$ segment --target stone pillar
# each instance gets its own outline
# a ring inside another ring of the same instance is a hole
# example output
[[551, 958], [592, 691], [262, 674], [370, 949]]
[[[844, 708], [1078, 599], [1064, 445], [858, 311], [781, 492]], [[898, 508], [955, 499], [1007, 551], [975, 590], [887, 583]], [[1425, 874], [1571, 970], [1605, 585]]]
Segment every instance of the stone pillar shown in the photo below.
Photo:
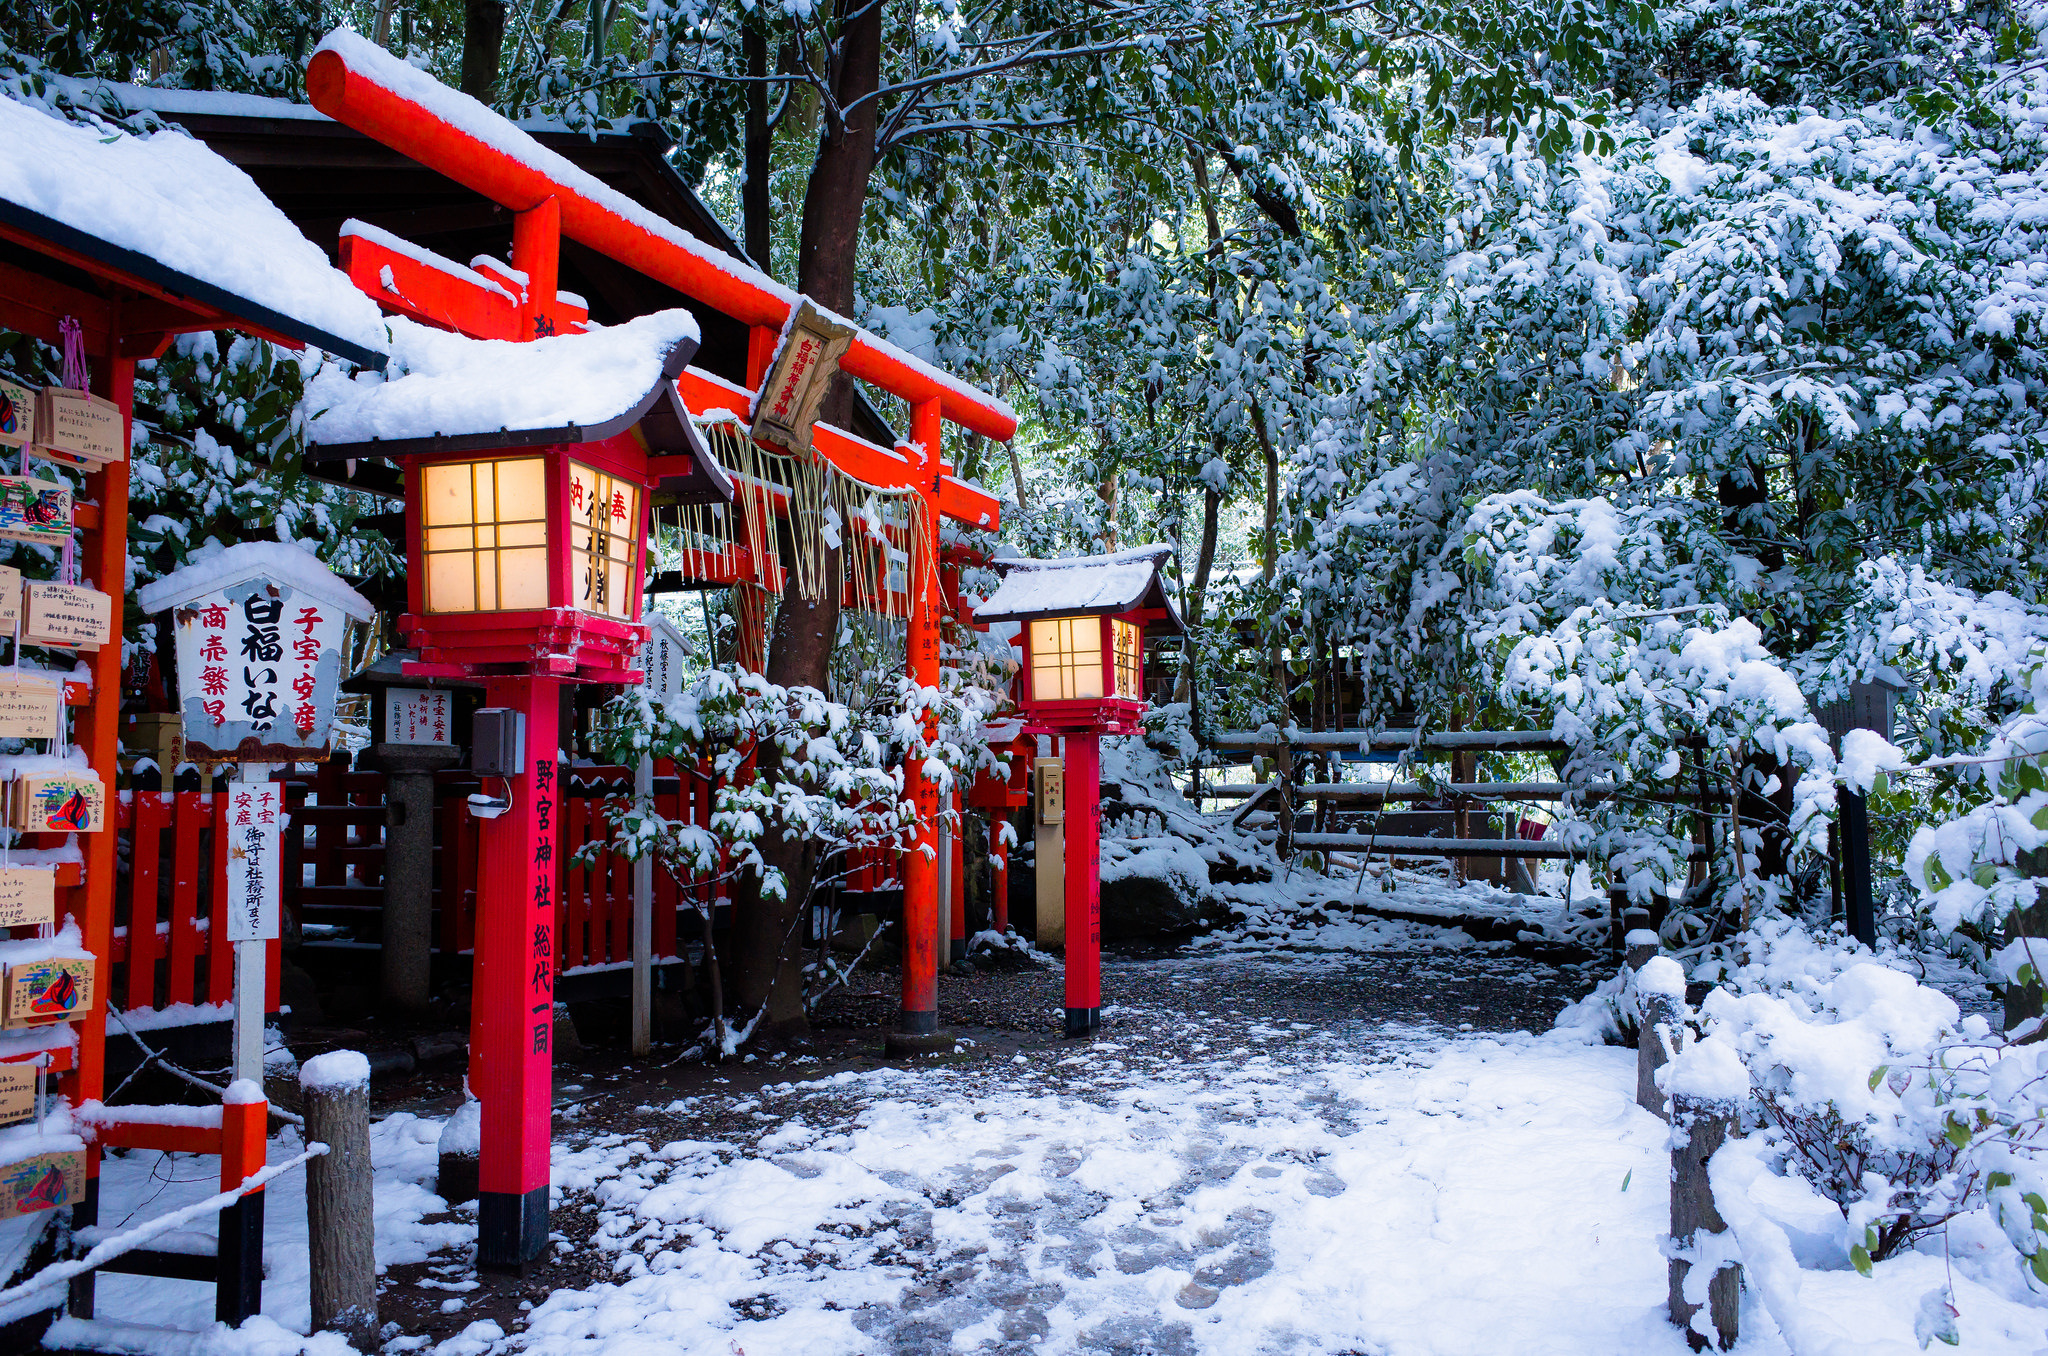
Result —
[[386, 773], [386, 854], [383, 879], [382, 947], [380, 960], [381, 998], [387, 1012], [416, 1017], [427, 1012], [430, 989], [432, 930], [433, 851], [436, 823], [434, 773], [458, 763], [461, 750], [449, 747], [379, 744], [372, 748], [373, 763]]

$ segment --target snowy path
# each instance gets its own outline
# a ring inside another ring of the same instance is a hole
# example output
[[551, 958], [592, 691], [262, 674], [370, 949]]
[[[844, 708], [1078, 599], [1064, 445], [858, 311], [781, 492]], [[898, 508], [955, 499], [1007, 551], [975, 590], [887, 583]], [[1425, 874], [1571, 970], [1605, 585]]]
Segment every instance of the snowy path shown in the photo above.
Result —
[[[774, 1085], [732, 1107], [758, 1123], [758, 1135], [686, 1138], [707, 1097], [648, 1115], [641, 1136], [600, 1135], [557, 1157], [556, 1179], [599, 1212], [596, 1244], [616, 1254], [620, 1280], [548, 1298], [513, 1343], [542, 1353], [1035, 1351], [1042, 1352], [1681, 1352], [1685, 1344], [1663, 1321], [1663, 1127], [1632, 1104], [1633, 1056], [1517, 1034], [1489, 1037], [1369, 1021], [1271, 1024], [1170, 1008], [1119, 1008], [1109, 1036], [1046, 1058], [873, 1072]], [[1214, 976], [1213, 963], [1157, 962], [1194, 984]], [[481, 1350], [492, 1329], [482, 1323], [442, 1351]]]

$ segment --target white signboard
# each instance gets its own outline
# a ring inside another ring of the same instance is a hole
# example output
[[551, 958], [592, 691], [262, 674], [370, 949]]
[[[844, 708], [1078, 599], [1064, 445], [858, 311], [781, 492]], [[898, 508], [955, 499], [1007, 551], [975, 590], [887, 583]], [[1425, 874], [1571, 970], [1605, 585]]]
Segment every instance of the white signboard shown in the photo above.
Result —
[[278, 939], [281, 890], [280, 846], [284, 815], [281, 783], [267, 782], [230, 782], [228, 822], [229, 848], [226, 875], [226, 898], [220, 902], [225, 914], [226, 938], [234, 942]]
[[451, 746], [452, 695], [448, 690], [394, 688], [386, 690], [384, 743], [401, 745]]
[[650, 629], [650, 640], [640, 653], [640, 666], [644, 674], [644, 684], [651, 694], [665, 696], [680, 695], [687, 683], [686, 657], [688, 650], [681, 633], [667, 618], [658, 613], [650, 613], [646, 619]]
[[333, 719], [347, 617], [342, 609], [283, 583], [247, 580], [173, 608], [177, 665], [188, 756], [280, 762], [325, 754]]

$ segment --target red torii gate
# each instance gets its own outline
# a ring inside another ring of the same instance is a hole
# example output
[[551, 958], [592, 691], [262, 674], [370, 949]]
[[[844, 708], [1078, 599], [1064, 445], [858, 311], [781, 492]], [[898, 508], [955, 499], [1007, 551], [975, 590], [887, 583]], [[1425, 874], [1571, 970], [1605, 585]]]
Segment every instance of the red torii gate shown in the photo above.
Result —
[[[308, 65], [306, 84], [315, 108], [514, 212], [511, 271], [491, 278], [375, 231], [357, 228], [341, 240], [343, 266], [359, 287], [388, 308], [474, 337], [529, 340], [584, 323], [586, 312], [558, 291], [560, 241], [563, 235], [750, 325], [747, 387], [759, 388], [798, 296], [757, 270], [696, 240], [551, 152], [478, 102], [456, 93], [352, 33], [339, 30], [325, 40]], [[840, 368], [910, 402], [910, 440], [892, 452], [823, 424], [814, 429], [814, 450], [842, 473], [880, 489], [913, 492], [924, 521], [909, 540], [937, 545], [940, 514], [993, 531], [1001, 521], [999, 501], [953, 477], [940, 455], [943, 420], [1001, 442], [1015, 436], [1016, 418], [1006, 405], [858, 329]], [[895, 1042], [913, 1045], [936, 1034], [937, 792], [915, 759], [904, 770], [917, 812], [916, 842], [905, 863], [904, 954], [901, 1008]], [[940, 653], [938, 561], [911, 560], [907, 665], [922, 687], [937, 686]], [[692, 412], [747, 406], [753, 392], [689, 369], [679, 388]], [[537, 1181], [485, 1183], [487, 1188], [524, 1193], [547, 1183], [544, 1151]], [[531, 1165], [536, 1155], [513, 1151], [509, 1160]], [[488, 1129], [483, 1174], [493, 1176]]]

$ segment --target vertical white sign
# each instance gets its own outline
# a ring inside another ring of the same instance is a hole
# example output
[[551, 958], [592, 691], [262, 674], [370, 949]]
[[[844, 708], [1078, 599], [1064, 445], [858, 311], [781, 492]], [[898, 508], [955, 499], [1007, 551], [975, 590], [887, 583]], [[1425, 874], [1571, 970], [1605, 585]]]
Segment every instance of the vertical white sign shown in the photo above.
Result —
[[448, 690], [395, 688], [386, 691], [384, 742], [391, 744], [447, 746], [451, 744], [452, 695]]
[[282, 784], [275, 782], [231, 782], [225, 794], [229, 796], [226, 898], [220, 902], [229, 941], [268, 941], [279, 937], [281, 893], [281, 831], [284, 819]]
[[640, 666], [644, 675], [643, 681], [650, 693], [663, 696], [679, 695], [688, 681], [685, 661], [687, 649], [680, 631], [662, 614], [650, 612], [646, 619], [649, 626], [649, 641], [640, 654]]

